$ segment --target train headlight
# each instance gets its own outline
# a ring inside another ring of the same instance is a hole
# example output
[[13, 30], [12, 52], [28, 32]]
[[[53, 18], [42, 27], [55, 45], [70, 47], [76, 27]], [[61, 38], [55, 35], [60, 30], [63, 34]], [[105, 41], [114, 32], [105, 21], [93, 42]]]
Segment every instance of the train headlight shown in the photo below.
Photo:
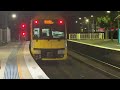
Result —
[[58, 50], [58, 54], [64, 54], [64, 50]]

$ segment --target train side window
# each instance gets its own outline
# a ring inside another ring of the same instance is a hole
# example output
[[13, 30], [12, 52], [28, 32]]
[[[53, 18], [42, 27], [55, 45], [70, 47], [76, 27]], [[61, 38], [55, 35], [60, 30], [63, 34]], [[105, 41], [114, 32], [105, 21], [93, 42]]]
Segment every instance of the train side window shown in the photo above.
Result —
[[50, 29], [42, 29], [42, 36], [45, 37], [49, 37], [50, 35]]
[[34, 38], [40, 38], [40, 28], [34, 28], [34, 34], [33, 32], [34, 36], [33, 34]]

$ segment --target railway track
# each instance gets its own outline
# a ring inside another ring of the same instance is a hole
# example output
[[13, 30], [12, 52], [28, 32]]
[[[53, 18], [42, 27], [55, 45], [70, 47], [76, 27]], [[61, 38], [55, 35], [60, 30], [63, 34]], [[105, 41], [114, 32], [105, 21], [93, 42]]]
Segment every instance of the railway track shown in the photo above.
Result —
[[[89, 56], [76, 51], [71, 49], [69, 49], [68, 53], [69, 51], [68, 55], [74, 58], [76, 58], [74, 59], [80, 61], [78, 62], [83, 62], [84, 63], [92, 68], [93, 68], [100, 71], [102, 73], [114, 79], [120, 79], [120, 68], [116, 66], [110, 64], [99, 60]], [[89, 59], [85, 60], [84, 57], [87, 58]], [[84, 60], [82, 60], [83, 58]]]

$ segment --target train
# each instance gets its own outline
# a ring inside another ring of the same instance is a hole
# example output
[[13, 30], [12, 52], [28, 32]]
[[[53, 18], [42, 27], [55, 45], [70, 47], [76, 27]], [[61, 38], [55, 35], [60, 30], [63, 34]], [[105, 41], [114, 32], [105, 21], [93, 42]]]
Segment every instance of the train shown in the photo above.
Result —
[[34, 17], [31, 21], [30, 28], [30, 50], [32, 55], [35, 59], [36, 60], [67, 60], [67, 27], [66, 22], [64, 18], [59, 16], [60, 17], [56, 16], [47, 16], [45, 17], [38, 16]]

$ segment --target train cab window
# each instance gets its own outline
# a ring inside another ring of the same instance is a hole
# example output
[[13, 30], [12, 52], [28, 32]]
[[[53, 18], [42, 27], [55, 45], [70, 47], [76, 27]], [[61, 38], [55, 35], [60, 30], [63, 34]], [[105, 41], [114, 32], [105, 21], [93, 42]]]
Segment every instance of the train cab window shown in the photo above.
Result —
[[56, 31], [52, 31], [52, 37], [55, 38], [64, 38], [64, 32]]
[[49, 37], [50, 35], [50, 29], [42, 29], [42, 37]]
[[40, 37], [40, 28], [34, 28], [34, 34], [33, 32], [34, 36], [33, 34], [34, 38], [35, 39], [41, 38]]

